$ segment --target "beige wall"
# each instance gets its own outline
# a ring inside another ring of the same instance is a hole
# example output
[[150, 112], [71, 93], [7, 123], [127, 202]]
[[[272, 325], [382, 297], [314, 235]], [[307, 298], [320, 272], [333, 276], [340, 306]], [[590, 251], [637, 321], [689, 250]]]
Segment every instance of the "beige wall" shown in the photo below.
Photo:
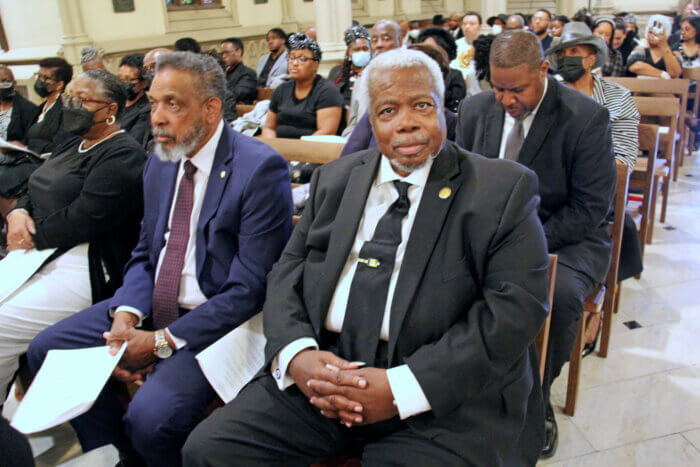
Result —
[[81, 0], [81, 6], [85, 28], [88, 35], [92, 40], [97, 42], [165, 34], [165, 9], [163, 3], [157, 0], [134, 0], [135, 11], [127, 13], [114, 13], [111, 1], [97, 0]]
[[254, 0], [237, 0], [238, 16], [240, 23], [244, 25], [259, 25], [280, 24], [282, 20], [282, 12], [278, 2], [269, 2], [265, 4], [254, 5]]
[[0, 0], [0, 13], [7, 38], [11, 49], [54, 45], [60, 44], [63, 33], [57, 4], [55, 0]]

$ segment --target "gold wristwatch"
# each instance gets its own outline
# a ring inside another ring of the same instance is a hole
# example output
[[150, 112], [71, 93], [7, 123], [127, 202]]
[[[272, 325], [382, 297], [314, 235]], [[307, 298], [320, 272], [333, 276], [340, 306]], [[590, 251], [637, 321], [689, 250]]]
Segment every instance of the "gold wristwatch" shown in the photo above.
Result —
[[169, 357], [173, 354], [173, 350], [169, 345], [165, 337], [165, 331], [163, 329], [155, 331], [155, 344], [154, 353], [157, 357], [161, 359], [165, 359]]

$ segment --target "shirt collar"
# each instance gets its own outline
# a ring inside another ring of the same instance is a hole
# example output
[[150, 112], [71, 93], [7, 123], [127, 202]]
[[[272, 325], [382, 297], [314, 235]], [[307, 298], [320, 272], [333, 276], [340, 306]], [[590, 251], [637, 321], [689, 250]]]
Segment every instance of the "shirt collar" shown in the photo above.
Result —
[[425, 187], [434, 159], [432, 157], [426, 164], [426, 165], [412, 172], [406, 177], [402, 177], [394, 171], [388, 157], [382, 154], [378, 173], [375, 182], [375, 186], [379, 186], [385, 183], [389, 183], [396, 180], [403, 181], [415, 186]]
[[530, 115], [534, 117], [537, 113], [547, 93], [548, 89], [548, 83], [549, 79], [545, 77], [545, 84], [542, 96], [541, 96], [540, 100], [535, 108], [530, 114]]
[[[197, 169], [199, 171], [203, 173], [208, 177], [210, 174], [219, 140], [223, 131], [223, 118], [219, 123], [213, 135], [201, 149], [193, 156], [189, 160]], [[185, 159], [184, 157], [180, 164], [184, 164]]]

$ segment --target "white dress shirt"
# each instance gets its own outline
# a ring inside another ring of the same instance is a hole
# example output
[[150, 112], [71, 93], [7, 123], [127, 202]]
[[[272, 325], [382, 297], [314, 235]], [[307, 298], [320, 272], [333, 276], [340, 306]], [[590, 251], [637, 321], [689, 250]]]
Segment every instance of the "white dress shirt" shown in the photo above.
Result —
[[[196, 267], [196, 235], [199, 218], [218, 143], [223, 131], [223, 120], [218, 123], [216, 131], [206, 144], [189, 160], [197, 169], [193, 178], [194, 184], [193, 203], [190, 221], [190, 235], [188, 240], [179, 288], [178, 303], [179, 308], [191, 310], [202, 304], [207, 300], [198, 283]], [[165, 243], [160, 252], [154, 277], [154, 285], [157, 280], [168, 242], [173, 214], [181, 179], [184, 174], [184, 162], [189, 159], [183, 158], [179, 164], [167, 227], [164, 237]], [[128, 306], [118, 306], [115, 312], [126, 311], [133, 313], [139, 318], [139, 327], [145, 315], [142, 311]], [[186, 345], [186, 341], [175, 336], [167, 330], [178, 350]]]
[[[406, 177], [402, 177], [395, 173], [386, 157], [382, 155], [378, 172], [369, 193], [354, 242], [340, 276], [326, 317], [325, 329], [337, 333], [341, 332], [352, 282], [357, 265], [360, 250], [365, 242], [371, 240], [379, 220], [400, 196], [392, 181], [401, 180], [410, 184], [408, 195], [411, 204], [407, 215], [402, 222], [402, 238], [397, 250], [394, 267], [390, 280], [386, 304], [379, 338], [388, 342], [390, 314], [395, 289], [408, 240], [432, 165], [432, 160], [422, 168], [413, 172]], [[390, 387], [402, 419], [431, 410], [431, 406], [417, 380], [406, 364], [386, 370]], [[314, 338], [303, 338], [292, 342], [283, 348], [272, 363], [271, 370], [281, 391], [292, 385], [294, 381], [287, 373], [287, 368], [294, 356], [302, 350], [309, 348], [319, 348]]]
[[[546, 77], [545, 82], [544, 90], [541, 98], [534, 110], [529, 113], [523, 120], [523, 139], [527, 138], [530, 129], [536, 115], [543, 101], [548, 89], [548, 80]], [[503, 160], [508, 135], [515, 124], [515, 118], [511, 117], [506, 111], [505, 116], [501, 141], [500, 143], [499, 158]]]
[[460, 71], [465, 79], [469, 73], [474, 74], [475, 72], [474, 59], [473, 61], [475, 50], [473, 45], [469, 43], [465, 37], [463, 37], [456, 40], [457, 52], [457, 57], [449, 63], [449, 67]]

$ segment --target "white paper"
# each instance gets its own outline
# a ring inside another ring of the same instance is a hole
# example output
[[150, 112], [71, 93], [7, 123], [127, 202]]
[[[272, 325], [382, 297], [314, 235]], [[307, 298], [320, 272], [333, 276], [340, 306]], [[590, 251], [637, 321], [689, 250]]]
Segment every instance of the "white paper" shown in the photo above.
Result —
[[257, 374], [264, 364], [264, 348], [266, 341], [263, 333], [262, 320], [262, 311], [215, 342], [196, 356], [202, 372], [222, 400], [227, 403], [234, 399], [243, 387]]
[[56, 250], [54, 247], [50, 249], [40, 250], [33, 249], [31, 250], [14, 250], [8, 253], [6, 257], [0, 261], [0, 304], [6, 299], [27, 281], [46, 261]]
[[51, 428], [74, 418], [86, 412], [90, 409], [118, 363], [127, 347], [126, 341], [115, 356], [109, 355], [109, 346], [105, 346], [71, 350], [53, 350], [49, 351], [43, 364], [12, 419], [11, 425], [22, 433], [30, 434]]
[[307, 135], [300, 138], [303, 141], [319, 142], [330, 143], [337, 143], [344, 144], [346, 143], [346, 139], [340, 136], [334, 135]]
[[4, 138], [0, 137], [0, 150], [8, 149], [9, 150], [14, 150], [32, 154], [33, 155], [38, 157], [38, 154], [32, 151], [27, 148], [25, 148], [12, 144], [6, 140]]

